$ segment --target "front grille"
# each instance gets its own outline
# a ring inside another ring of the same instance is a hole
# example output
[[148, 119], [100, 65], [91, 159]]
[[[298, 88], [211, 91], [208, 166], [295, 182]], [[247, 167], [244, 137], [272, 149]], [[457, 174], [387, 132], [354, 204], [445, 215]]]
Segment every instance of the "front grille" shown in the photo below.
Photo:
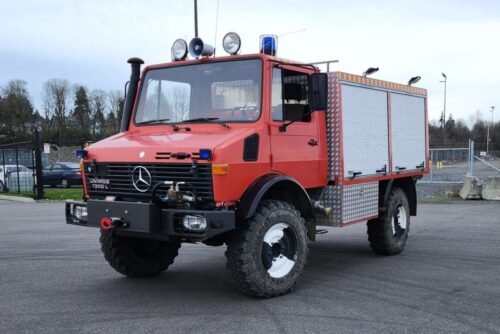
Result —
[[[191, 163], [147, 164], [117, 164], [113, 163], [105, 164], [100, 163], [93, 165], [86, 162], [85, 167], [86, 181], [89, 195], [116, 196], [126, 198], [151, 198], [151, 191], [154, 185], [161, 181], [185, 182], [185, 185], [180, 185], [180, 191], [193, 191], [202, 201], [214, 202], [211, 169], [211, 164], [197, 164], [195, 169]], [[147, 191], [143, 192], [138, 191], [134, 186], [132, 180], [132, 172], [137, 166], [141, 166], [147, 169], [151, 175], [151, 185]], [[90, 185], [91, 179], [100, 181], [109, 180], [109, 184], [107, 184], [100, 189], [94, 188]], [[165, 193], [166, 188], [165, 186], [159, 189], [158, 193]]]

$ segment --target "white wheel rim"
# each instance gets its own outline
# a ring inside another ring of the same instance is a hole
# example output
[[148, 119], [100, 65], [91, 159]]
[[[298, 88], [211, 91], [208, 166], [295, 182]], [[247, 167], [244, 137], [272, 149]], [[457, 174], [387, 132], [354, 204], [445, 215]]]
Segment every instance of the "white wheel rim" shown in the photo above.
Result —
[[391, 222], [392, 232], [395, 237], [396, 236], [407, 229], [407, 217], [406, 212], [404, 206], [400, 205], [396, 210], [392, 217], [392, 224]]
[[[295, 265], [297, 256], [296, 241], [293, 246], [290, 234], [291, 232], [284, 232], [291, 227], [284, 223], [274, 224], [264, 235], [263, 246], [263, 252], [267, 252], [262, 256], [272, 257], [272, 261], [270, 267], [266, 269], [270, 276], [274, 278], [281, 278], [287, 275], [292, 270]], [[289, 253], [288, 256], [284, 252], [285, 250]], [[290, 249], [282, 249], [287, 246]], [[272, 255], [268, 253], [272, 251]], [[294, 254], [290, 254], [291, 251]]]

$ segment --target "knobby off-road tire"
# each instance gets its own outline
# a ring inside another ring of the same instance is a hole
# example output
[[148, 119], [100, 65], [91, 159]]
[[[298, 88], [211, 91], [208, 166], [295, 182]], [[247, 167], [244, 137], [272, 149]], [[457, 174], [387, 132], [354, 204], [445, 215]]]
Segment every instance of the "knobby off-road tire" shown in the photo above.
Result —
[[372, 249], [376, 254], [385, 255], [393, 255], [401, 253], [405, 246], [407, 240], [410, 224], [410, 212], [408, 199], [404, 191], [399, 188], [394, 188], [389, 196], [386, 210], [378, 219], [369, 221], [367, 225], [368, 240]]
[[101, 234], [100, 238], [101, 248], [105, 258], [112, 268], [124, 275], [136, 278], [147, 277], [157, 275], [164, 271], [173, 263], [181, 244], [176, 242], [170, 242], [118, 236], [111, 230], [101, 230]]
[[239, 223], [236, 230], [229, 239], [226, 253], [228, 269], [237, 288], [245, 294], [265, 298], [270, 298], [288, 293], [294, 288], [302, 272], [307, 260], [308, 250], [305, 222], [298, 211], [288, 203], [275, 200], [264, 200], [259, 205], [254, 216], [249, 220]]

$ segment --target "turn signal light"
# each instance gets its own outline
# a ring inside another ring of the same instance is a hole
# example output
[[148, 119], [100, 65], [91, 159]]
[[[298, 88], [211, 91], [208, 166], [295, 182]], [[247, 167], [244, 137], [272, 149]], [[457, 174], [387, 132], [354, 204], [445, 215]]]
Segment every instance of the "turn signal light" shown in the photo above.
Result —
[[212, 174], [215, 175], [228, 175], [229, 173], [229, 165], [225, 164], [221, 164], [217, 165], [212, 165]]

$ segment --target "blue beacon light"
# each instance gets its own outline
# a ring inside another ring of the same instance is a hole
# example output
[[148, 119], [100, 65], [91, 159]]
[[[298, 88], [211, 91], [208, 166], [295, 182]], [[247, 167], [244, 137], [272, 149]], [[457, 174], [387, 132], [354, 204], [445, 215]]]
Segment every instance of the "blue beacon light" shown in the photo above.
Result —
[[262, 35], [260, 39], [260, 52], [264, 54], [275, 56], [277, 52], [277, 41], [278, 37], [275, 35]]
[[200, 149], [199, 152], [199, 158], [203, 160], [211, 160], [212, 156], [212, 151], [209, 149]]
[[88, 154], [88, 152], [86, 150], [82, 149], [76, 151], [76, 156], [81, 159], [83, 159], [87, 158]]

